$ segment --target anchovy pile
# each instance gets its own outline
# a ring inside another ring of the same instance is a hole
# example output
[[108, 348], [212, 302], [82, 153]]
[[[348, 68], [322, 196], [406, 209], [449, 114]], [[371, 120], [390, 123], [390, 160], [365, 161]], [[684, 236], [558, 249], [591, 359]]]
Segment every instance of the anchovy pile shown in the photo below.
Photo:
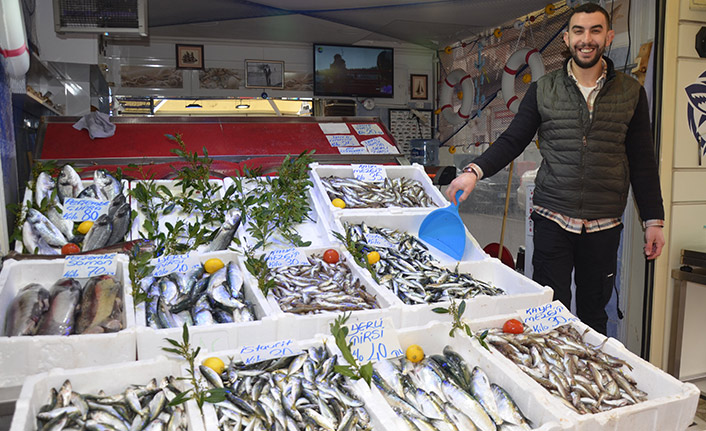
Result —
[[163, 277], [147, 277], [141, 280], [141, 286], [148, 296], [146, 311], [147, 325], [155, 329], [181, 327], [185, 323], [190, 326], [251, 321], [256, 320], [253, 305], [244, 298], [242, 275], [235, 262], [228, 262], [226, 266], [211, 274], [206, 273], [202, 266], [186, 274], [176, 272]]
[[433, 207], [437, 206], [426, 192], [423, 186], [419, 181], [403, 177], [397, 178], [386, 178], [382, 183], [363, 181], [353, 178], [344, 178], [332, 176], [320, 178], [330, 199], [341, 198], [345, 203], [347, 208], [375, 208], [398, 207]]
[[227, 389], [225, 401], [215, 404], [220, 430], [226, 431], [237, 430], [308, 430], [351, 431], [372, 430], [370, 417], [364, 406], [364, 402], [356, 398], [346, 384], [345, 377], [333, 371], [337, 361], [337, 356], [331, 356], [325, 347], [312, 347], [298, 356], [260, 362], [252, 365], [231, 362], [222, 375], [202, 365], [199, 369], [211, 386]]
[[609, 355], [602, 351], [602, 346], [593, 346], [583, 341], [583, 336], [574, 328], [568, 325], [559, 327], [547, 333], [533, 333], [527, 327], [522, 334], [508, 334], [497, 328], [490, 329], [486, 340], [507, 357], [517, 364], [520, 369], [560, 399], [570, 408], [582, 414], [603, 412], [615, 408], [634, 404], [647, 399], [647, 394], [636, 387], [637, 383], [628, 375], [620, 371], [623, 366], [632, 369], [631, 365], [620, 359]]
[[299, 314], [311, 314], [332, 311], [347, 311], [380, 308], [375, 296], [367, 292], [359, 279], [355, 279], [342, 256], [338, 262], [332, 264], [324, 262], [320, 255], [313, 255], [308, 258], [310, 265], [283, 267], [271, 270], [269, 277], [275, 281], [276, 286], [270, 290], [277, 300], [280, 307], [284, 312]]
[[159, 383], [154, 379], [146, 385], [134, 385], [129, 387], [122, 393], [107, 395], [101, 391], [97, 394], [81, 394], [73, 391], [70, 380], [66, 380], [59, 390], [51, 389], [49, 402], [40, 408], [36, 418], [38, 430], [80, 430], [123, 431], [134, 430], [157, 431], [186, 431], [188, 427], [187, 416], [182, 406], [169, 406], [169, 402], [181, 392], [175, 385], [175, 380], [172, 376], [163, 378]]
[[406, 425], [409, 431], [433, 430], [446, 431], [471, 431], [475, 430], [488, 431], [518, 431], [531, 429], [525, 417], [509, 394], [501, 387], [495, 384], [491, 384], [485, 372], [477, 366], [471, 371], [461, 356], [447, 345], [443, 350], [443, 355], [432, 355], [415, 364], [403, 359], [399, 360], [383, 360], [374, 364], [373, 381], [389, 404]]
[[[392, 290], [402, 301], [409, 305], [434, 303], [456, 299], [472, 298], [479, 295], [497, 296], [506, 294], [504, 290], [489, 283], [476, 279], [469, 274], [462, 274], [439, 266], [425, 245], [415, 237], [407, 233], [387, 228], [368, 227], [365, 223], [356, 225], [345, 223], [345, 228], [352, 241], [365, 252], [376, 251], [380, 254], [380, 261], [372, 266], [380, 285]], [[395, 247], [389, 248], [372, 246], [368, 243], [364, 234], [379, 234]]]
[[[28, 252], [33, 253], [53, 255], [60, 254], [60, 248], [68, 243], [82, 244], [82, 251], [90, 251], [115, 244], [123, 240], [130, 227], [130, 206], [122, 192], [122, 184], [105, 170], [95, 170], [93, 185], [82, 189], [80, 177], [70, 165], [64, 165], [56, 181], [46, 172], [40, 173], [33, 187], [35, 208], [29, 208], [22, 229], [22, 239], [24, 247]], [[62, 219], [63, 205], [66, 198], [87, 198], [111, 201], [108, 213], [99, 216], [85, 236], [74, 232], [75, 222]], [[40, 212], [37, 208], [46, 208], [45, 213]]]
[[22, 288], [15, 297], [9, 307], [6, 315], [4, 335], [8, 336], [33, 335], [63, 335], [114, 332], [123, 329], [123, 309], [122, 284], [115, 277], [108, 275], [91, 277], [83, 288], [77, 280], [69, 278], [59, 280], [48, 290], [40, 284], [32, 283]]

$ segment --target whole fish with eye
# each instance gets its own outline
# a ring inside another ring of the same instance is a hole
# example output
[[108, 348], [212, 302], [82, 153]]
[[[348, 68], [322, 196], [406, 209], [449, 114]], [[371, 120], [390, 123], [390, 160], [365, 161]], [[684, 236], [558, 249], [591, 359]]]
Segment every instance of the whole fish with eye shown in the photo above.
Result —
[[105, 200], [113, 200], [117, 196], [122, 193], [122, 187], [121, 183], [104, 169], [99, 169], [94, 172], [94, 184], [101, 193]]
[[228, 249], [228, 248], [232, 242], [236, 232], [241, 223], [241, 215], [239, 211], [232, 210], [226, 214], [224, 222], [215, 234], [214, 238], [205, 248], [205, 252], [224, 250]]
[[42, 315], [48, 310], [50, 303], [50, 293], [42, 286], [36, 283], [32, 283], [23, 287], [17, 294], [8, 308], [5, 320], [5, 326], [4, 335], [9, 336], [30, 335], [34, 335], [38, 329]]
[[130, 227], [131, 208], [129, 203], [125, 203], [119, 207], [111, 217], [110, 212], [108, 216], [111, 220], [111, 230], [110, 235], [106, 243], [101, 247], [113, 245], [123, 240]]
[[106, 275], [91, 277], [84, 287], [79, 309], [79, 313], [76, 319], [76, 334], [90, 333], [116, 332], [123, 328], [123, 313], [122, 284], [114, 276]]
[[40, 212], [33, 208], [28, 209], [27, 220], [31, 228], [36, 235], [44, 240], [49, 245], [55, 247], [61, 247], [67, 243], [66, 239], [59, 229]]
[[50, 306], [47, 312], [43, 314], [37, 333], [37, 335], [68, 335], [73, 334], [75, 318], [77, 307], [80, 301], [82, 289], [80, 283], [74, 279], [68, 278], [58, 280], [50, 290]]
[[[114, 430], [186, 431], [189, 427], [188, 419], [183, 404], [169, 405], [183, 390], [182, 385], [173, 376], [167, 376], [158, 381], [153, 379], [145, 385], [130, 385], [122, 392], [109, 395], [100, 390], [93, 393], [79, 393], [72, 385], [70, 380], [66, 380], [59, 389], [51, 388], [48, 403], [37, 409], [36, 424], [38, 430], [98, 430], [103, 431]], [[84, 386], [92, 383], [82, 382]]]
[[82, 186], [81, 183], [81, 178], [71, 165], [66, 164], [62, 168], [58, 176], [57, 185], [58, 196], [62, 204], [63, 204], [66, 198], [76, 198], [81, 191]]
[[45, 172], [40, 172], [35, 183], [34, 192], [35, 203], [38, 207], [46, 209], [45, 214], [46, 218], [59, 230], [67, 241], [71, 241], [74, 237], [73, 232], [73, 223], [68, 220], [64, 220], [59, 212], [63, 209], [57, 191], [56, 182]]
[[104, 247], [104, 246], [109, 245], [108, 242], [111, 237], [113, 229], [112, 221], [107, 214], [100, 215], [85, 236], [82, 248], [82, 251], [88, 251]]
[[387, 178], [382, 182], [374, 182], [364, 181], [353, 178], [344, 178], [332, 176], [320, 178], [330, 200], [338, 198], [343, 200], [348, 208], [373, 208], [398, 207], [430, 207], [437, 206], [419, 181], [405, 177], [393, 178]]

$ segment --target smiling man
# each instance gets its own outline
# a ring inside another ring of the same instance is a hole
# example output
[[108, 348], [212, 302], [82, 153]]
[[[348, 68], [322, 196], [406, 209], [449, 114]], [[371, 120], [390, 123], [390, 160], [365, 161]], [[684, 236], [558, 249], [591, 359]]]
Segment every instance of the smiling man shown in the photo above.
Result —
[[493, 175], [519, 156], [537, 133], [542, 161], [536, 177], [532, 218], [534, 225], [533, 280], [554, 288], [554, 297], [569, 308], [571, 303], [571, 276], [573, 270], [576, 287], [576, 313], [582, 321], [601, 333], [606, 333], [607, 317], [605, 310], [614, 286], [622, 225], [621, 221], [631, 184], [645, 233], [645, 254], [648, 260], [658, 258], [664, 244], [663, 227], [664, 212], [651, 132], [648, 104], [645, 91], [636, 80], [614, 69], [613, 62], [602, 54], [614, 38], [609, 14], [597, 4], [588, 3], [573, 9], [563, 39], [571, 55], [560, 69], [547, 74], [531, 85], [522, 101], [518, 112], [508, 128], [487, 151], [473, 161], [448, 187], [447, 196], [453, 201], [457, 190], [464, 190], [460, 200], [465, 200], [482, 177]]

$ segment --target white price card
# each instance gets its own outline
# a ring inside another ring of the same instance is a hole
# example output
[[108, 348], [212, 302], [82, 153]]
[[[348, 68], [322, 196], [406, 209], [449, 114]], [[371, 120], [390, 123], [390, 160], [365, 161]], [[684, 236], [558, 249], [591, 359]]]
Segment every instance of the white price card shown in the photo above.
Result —
[[391, 248], [396, 248], [396, 246], [390, 242], [382, 235], [374, 233], [363, 233], [367, 244], [374, 247]]
[[192, 258], [190, 254], [186, 254], [182, 255], [163, 255], [151, 260], [150, 264], [154, 266], [152, 276], [157, 277], [162, 277], [176, 272], [185, 273], [194, 266], [194, 258]]
[[358, 135], [382, 135], [383, 133], [382, 129], [376, 124], [353, 124], [352, 126]]
[[356, 179], [360, 181], [373, 182], [383, 182], [387, 177], [386, 172], [383, 166], [379, 165], [369, 164], [352, 164], [353, 175]]
[[338, 150], [340, 154], [369, 154], [367, 148], [363, 146], [359, 147], [338, 147]]
[[559, 300], [539, 306], [532, 307], [518, 311], [525, 325], [529, 327], [535, 332], [540, 333], [547, 332], [557, 327], [565, 325], [573, 322], [577, 322], [580, 320], [570, 312]]
[[365, 363], [369, 361], [377, 361], [389, 358], [394, 358], [404, 354], [400, 345], [396, 331], [389, 316], [388, 317], [365, 320], [345, 325], [350, 329], [345, 339], [351, 346], [351, 352], [359, 363]]
[[300, 354], [302, 350], [297, 341], [290, 339], [282, 340], [271, 343], [263, 343], [255, 345], [244, 346], [239, 349], [241, 360], [246, 364], [250, 364], [270, 359], [292, 356]]
[[115, 252], [114, 254], [94, 255], [70, 255], [66, 256], [62, 276], [64, 278], [88, 278], [103, 275], [115, 275], [117, 265]]
[[107, 213], [111, 202], [92, 199], [88, 199], [66, 198], [63, 205], [62, 217], [64, 220], [77, 221], [96, 221], [100, 215]]
[[324, 134], [349, 134], [350, 132], [347, 123], [319, 123], [319, 125]]
[[354, 135], [326, 135], [326, 137], [332, 147], [355, 147], [359, 146], [359, 143]]
[[286, 249], [280, 249], [271, 251], [266, 259], [268, 268], [275, 268], [305, 265], [311, 265], [307, 257], [301, 249], [295, 248], [288, 248]]
[[374, 154], [400, 154], [396, 147], [389, 143], [382, 137], [376, 137], [360, 142], [365, 146], [369, 153]]

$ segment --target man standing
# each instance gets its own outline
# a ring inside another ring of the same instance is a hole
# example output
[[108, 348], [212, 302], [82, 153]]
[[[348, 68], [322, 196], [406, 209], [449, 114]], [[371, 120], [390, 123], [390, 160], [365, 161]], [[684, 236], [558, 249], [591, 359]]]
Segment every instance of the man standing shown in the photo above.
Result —
[[571, 272], [575, 271], [577, 315], [582, 321], [601, 333], [606, 333], [607, 317], [605, 310], [613, 289], [622, 224], [620, 218], [625, 208], [631, 183], [645, 232], [645, 253], [648, 260], [660, 256], [664, 244], [663, 227], [664, 212], [652, 140], [646, 93], [637, 81], [615, 70], [612, 61], [602, 55], [614, 36], [608, 12], [596, 4], [588, 3], [574, 9], [563, 37], [571, 55], [563, 67], [544, 76], [530, 86], [512, 123], [490, 148], [477, 158], [448, 186], [447, 195], [453, 201], [457, 190], [464, 190], [460, 200], [465, 200], [483, 176], [492, 176], [520, 154], [537, 133], [542, 161], [535, 181], [533, 221], [534, 227], [533, 280], [554, 288], [554, 296], [568, 308], [571, 303]]

